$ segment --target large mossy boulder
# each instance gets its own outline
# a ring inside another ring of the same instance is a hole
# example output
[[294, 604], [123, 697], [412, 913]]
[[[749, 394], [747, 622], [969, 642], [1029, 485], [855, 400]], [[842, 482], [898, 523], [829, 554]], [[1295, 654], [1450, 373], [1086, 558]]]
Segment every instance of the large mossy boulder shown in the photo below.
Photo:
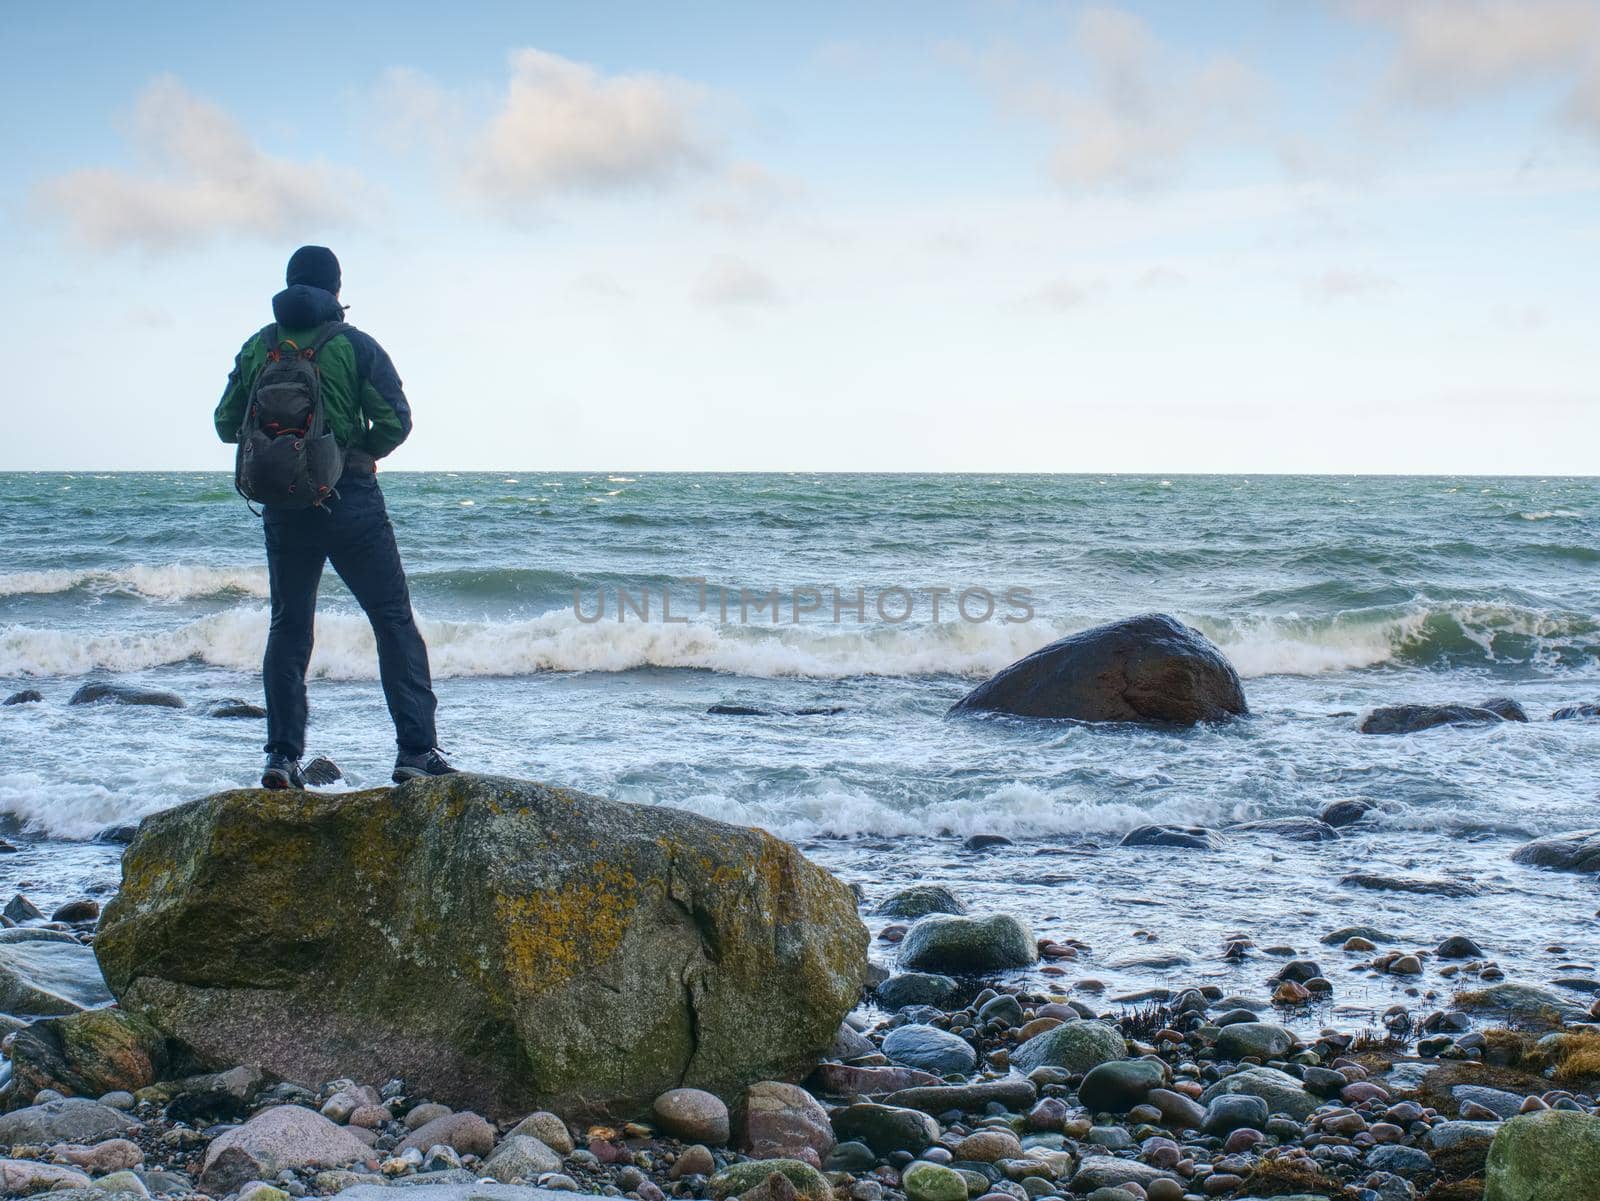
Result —
[[247, 790], [218, 794], [147, 818], [124, 858], [122, 890], [105, 912], [94, 949], [120, 1003], [209, 1061], [250, 1064], [295, 1080], [402, 1078], [429, 1098], [502, 1116], [545, 1107], [574, 1117], [647, 1112], [655, 1095], [683, 1085], [735, 1096], [757, 1080], [803, 1077], [830, 1043], [863, 984], [867, 938], [849, 888], [787, 844], [763, 833], [664, 808], [629, 805], [528, 782], [465, 774], [337, 795]]
[[951, 714], [989, 711], [1024, 716], [1098, 722], [1128, 722], [1188, 725], [1226, 720], [1249, 712], [1239, 677], [1222, 652], [1201, 633], [1164, 614], [1148, 614], [1093, 628], [1061, 639], [1008, 666], [970, 692], [951, 709]]
[[1485, 1176], [1484, 1201], [1576, 1201], [1600, 1198], [1600, 1117], [1576, 1112], [1548, 1110], [1512, 1118], [1499, 1128], [1489, 1149]]

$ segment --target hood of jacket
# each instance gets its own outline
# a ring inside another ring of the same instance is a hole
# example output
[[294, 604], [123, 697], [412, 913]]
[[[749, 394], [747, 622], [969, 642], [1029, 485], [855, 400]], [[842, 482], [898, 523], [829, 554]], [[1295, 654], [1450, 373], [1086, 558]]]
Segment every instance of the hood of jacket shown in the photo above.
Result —
[[308, 330], [326, 323], [343, 319], [344, 310], [333, 293], [310, 285], [296, 284], [286, 288], [272, 298], [272, 307], [275, 320], [281, 329]]

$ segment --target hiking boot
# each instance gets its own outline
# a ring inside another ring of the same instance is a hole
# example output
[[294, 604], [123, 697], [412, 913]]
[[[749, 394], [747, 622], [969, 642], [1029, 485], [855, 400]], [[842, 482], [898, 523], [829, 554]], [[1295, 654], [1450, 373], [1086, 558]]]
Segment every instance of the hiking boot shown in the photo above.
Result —
[[457, 770], [448, 763], [436, 748], [420, 752], [410, 752], [402, 751], [398, 754], [392, 775], [394, 782], [398, 784], [417, 778], [455, 774]]
[[270, 790], [305, 790], [306, 783], [298, 760], [279, 753], [268, 753], [261, 777], [261, 787]]

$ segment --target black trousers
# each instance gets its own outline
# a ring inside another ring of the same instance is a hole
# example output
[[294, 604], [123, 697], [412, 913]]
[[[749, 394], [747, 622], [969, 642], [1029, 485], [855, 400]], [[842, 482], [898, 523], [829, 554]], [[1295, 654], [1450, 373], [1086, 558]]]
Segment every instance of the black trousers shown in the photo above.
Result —
[[381, 682], [401, 750], [422, 751], [437, 746], [434, 697], [426, 647], [414, 620], [407, 583], [383, 497], [374, 475], [347, 472], [339, 487], [339, 496], [324, 506], [300, 511], [268, 507], [263, 515], [271, 594], [271, 620], [262, 673], [268, 717], [267, 752], [298, 758], [303, 754], [307, 719], [306, 673], [311, 654], [317, 593], [325, 561], [330, 563], [364, 610], [376, 636]]

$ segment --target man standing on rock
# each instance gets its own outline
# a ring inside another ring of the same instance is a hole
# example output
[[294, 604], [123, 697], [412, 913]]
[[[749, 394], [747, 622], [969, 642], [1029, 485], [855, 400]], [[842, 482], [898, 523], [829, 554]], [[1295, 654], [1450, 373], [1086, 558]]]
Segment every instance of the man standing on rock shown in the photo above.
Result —
[[376, 474], [376, 460], [396, 449], [412, 431], [411, 412], [393, 363], [374, 339], [342, 321], [340, 265], [332, 250], [304, 245], [289, 258], [285, 288], [271, 300], [275, 321], [248, 340], [240, 350], [213, 419], [223, 442], [240, 444], [235, 484], [247, 498], [262, 502], [272, 613], [262, 673], [269, 724], [262, 786], [269, 789], [305, 788], [301, 767], [307, 719], [306, 677], [312, 646], [317, 591], [325, 562], [331, 564], [364, 610], [376, 635], [381, 681], [400, 748], [392, 776], [396, 782], [454, 772], [436, 748], [435, 709], [427, 649], [415, 622], [405, 574]]

